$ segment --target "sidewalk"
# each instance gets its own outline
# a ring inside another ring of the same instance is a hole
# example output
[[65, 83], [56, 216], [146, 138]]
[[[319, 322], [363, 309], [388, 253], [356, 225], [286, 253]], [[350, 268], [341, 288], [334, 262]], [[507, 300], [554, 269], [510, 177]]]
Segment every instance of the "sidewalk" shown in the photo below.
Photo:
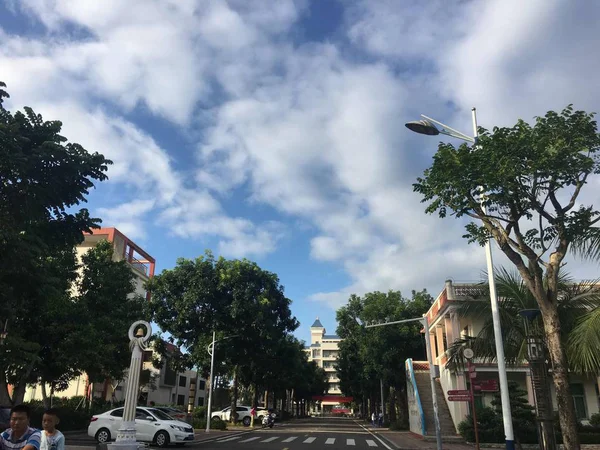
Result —
[[[392, 443], [396, 449], [409, 450], [436, 450], [436, 441], [426, 441], [418, 437], [414, 434], [408, 431], [391, 431], [385, 428], [369, 428], [370, 431]], [[473, 450], [472, 446], [465, 443], [455, 442], [443, 442], [442, 446], [444, 450]]]

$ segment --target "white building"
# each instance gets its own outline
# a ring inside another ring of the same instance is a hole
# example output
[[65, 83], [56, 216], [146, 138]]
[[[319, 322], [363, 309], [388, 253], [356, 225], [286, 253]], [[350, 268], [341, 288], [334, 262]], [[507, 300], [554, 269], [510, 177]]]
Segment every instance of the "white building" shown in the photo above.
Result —
[[319, 412], [327, 413], [331, 413], [334, 408], [352, 400], [342, 396], [339, 384], [339, 379], [336, 368], [338, 353], [339, 355], [339, 344], [342, 339], [336, 335], [327, 335], [325, 329], [317, 317], [311, 328], [311, 344], [304, 349], [308, 356], [309, 361], [315, 361], [319, 367], [323, 368], [328, 378], [328, 389], [325, 396], [319, 396], [314, 398], [318, 403]]

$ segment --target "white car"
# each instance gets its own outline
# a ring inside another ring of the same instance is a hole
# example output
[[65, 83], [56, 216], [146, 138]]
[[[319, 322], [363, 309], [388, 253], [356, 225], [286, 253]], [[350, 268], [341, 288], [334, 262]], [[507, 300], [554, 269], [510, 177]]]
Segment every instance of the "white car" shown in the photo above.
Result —
[[[242, 422], [244, 426], [249, 426], [251, 422], [251, 415], [250, 413], [252, 408], [249, 406], [237, 406], [236, 410], [238, 417], [238, 421]], [[211, 419], [218, 420], [229, 421], [231, 414], [231, 407], [227, 407], [219, 411], [215, 412], [211, 414]], [[257, 413], [255, 420], [263, 417], [261, 416], [268, 414], [268, 411], [264, 408], [257, 407], [256, 415]]]
[[[136, 439], [139, 441], [154, 442], [158, 447], [164, 447], [171, 443], [181, 446], [188, 442], [194, 441], [194, 432], [192, 427], [188, 424], [181, 421], [175, 420], [167, 414], [155, 408], [147, 407], [136, 407], [135, 425], [136, 429]], [[100, 443], [106, 443], [116, 438], [118, 430], [122, 424], [123, 418], [123, 408], [117, 408], [101, 414], [92, 416], [90, 424], [88, 428], [88, 435], [95, 438]]]

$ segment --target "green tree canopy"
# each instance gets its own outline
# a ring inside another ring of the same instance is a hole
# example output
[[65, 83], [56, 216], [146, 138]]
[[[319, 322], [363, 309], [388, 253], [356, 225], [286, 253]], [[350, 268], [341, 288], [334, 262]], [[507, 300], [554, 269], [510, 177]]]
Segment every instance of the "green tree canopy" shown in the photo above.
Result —
[[582, 204], [580, 194], [592, 175], [600, 173], [600, 137], [594, 115], [581, 111], [574, 111], [570, 105], [559, 113], [550, 111], [543, 117], [537, 117], [533, 126], [521, 120], [511, 128], [494, 128], [491, 132], [481, 127], [475, 148], [464, 144], [457, 148], [450, 144], [440, 143], [432, 165], [414, 185], [414, 189], [428, 204], [426, 211], [444, 217], [449, 214], [476, 220], [466, 225], [466, 238], [471, 242], [484, 243], [491, 237], [517, 269], [541, 310], [552, 367], [565, 446], [567, 450], [578, 448], [577, 423], [569, 388], [567, 359], [562, 342], [560, 317], [558, 312], [559, 270], [573, 243], [580, 244], [590, 239], [590, 231], [600, 218], [598, 209], [592, 204]]

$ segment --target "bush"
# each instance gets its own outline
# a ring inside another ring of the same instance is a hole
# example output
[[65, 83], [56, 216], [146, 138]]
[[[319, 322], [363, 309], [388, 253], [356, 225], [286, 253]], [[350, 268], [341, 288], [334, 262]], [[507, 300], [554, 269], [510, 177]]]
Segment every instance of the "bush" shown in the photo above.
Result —
[[192, 418], [197, 419], [206, 419], [206, 417], [207, 407], [203, 406], [198, 406], [193, 409], [192, 414]]
[[401, 420], [397, 420], [395, 421], [390, 423], [389, 425], [389, 429], [395, 431], [404, 431], [409, 429], [406, 423], [406, 421]]
[[[502, 416], [493, 409], [488, 407], [487, 407], [477, 409], [477, 421], [478, 425], [479, 441], [483, 443], [501, 443], [505, 441], [502, 420]], [[471, 415], [468, 415], [463, 421], [459, 423], [458, 428], [459, 432], [464, 439], [469, 442], [475, 442], [475, 435], [473, 425], [473, 420]]]
[[593, 413], [589, 420], [590, 424], [591, 425], [595, 427], [600, 427], [600, 413], [595, 413], [594, 415]]
[[[220, 420], [211, 420], [210, 425], [210, 429], [222, 430], [226, 430], [227, 429], [227, 425], [224, 421]], [[195, 429], [206, 429], [206, 419], [192, 419], [192, 427]]]

